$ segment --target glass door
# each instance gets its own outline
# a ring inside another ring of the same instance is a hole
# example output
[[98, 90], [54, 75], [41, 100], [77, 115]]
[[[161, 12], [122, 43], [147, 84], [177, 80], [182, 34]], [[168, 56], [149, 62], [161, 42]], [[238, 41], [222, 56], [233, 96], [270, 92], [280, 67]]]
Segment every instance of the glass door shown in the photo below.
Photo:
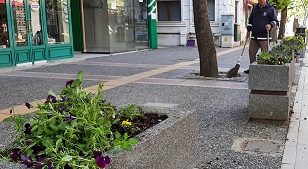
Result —
[[34, 60], [43, 60], [45, 55], [41, 54], [40, 59], [36, 58], [33, 51], [35, 49], [41, 48], [40, 51], [42, 51], [44, 47], [43, 44], [43, 40], [41, 23], [40, 6], [40, 0], [29, 0], [31, 1], [23, 0], [12, 0], [12, 6], [14, 34], [15, 49], [15, 53], [17, 64], [24, 63], [34, 62]]
[[29, 11], [30, 16], [29, 23], [30, 24], [28, 28], [29, 28], [28, 32], [31, 37], [31, 42], [33, 46], [43, 45], [42, 27], [41, 21], [40, 8], [40, 1], [38, 0], [31, 0], [29, 4]]
[[127, 17], [127, 8], [125, 5], [125, 1], [123, 0], [108, 0], [108, 11], [109, 23], [110, 44], [110, 51], [111, 53], [123, 51], [127, 51], [126, 40], [127, 42], [126, 32], [128, 28]]

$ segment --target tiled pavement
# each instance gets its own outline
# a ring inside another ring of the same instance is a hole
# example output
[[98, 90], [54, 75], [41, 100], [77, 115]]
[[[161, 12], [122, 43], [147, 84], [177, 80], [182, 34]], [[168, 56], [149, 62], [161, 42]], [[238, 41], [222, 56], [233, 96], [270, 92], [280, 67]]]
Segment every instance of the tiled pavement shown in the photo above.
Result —
[[[248, 84], [245, 82], [241, 82], [221, 80], [210, 80], [202, 81], [194, 79], [177, 79], [153, 78], [152, 76], [177, 69], [198, 70], [198, 67], [193, 65], [199, 62], [198, 60], [183, 62], [171, 65], [147, 64], [110, 63], [98, 62], [87, 62], [82, 59], [77, 59], [83, 55], [81, 55], [76, 57], [74, 62], [67, 61], [67, 64], [94, 65], [99, 65], [137, 67], [143, 67], [152, 68], [152, 70], [129, 76], [90, 75], [85, 75], [84, 80], [91, 80], [104, 81], [104, 90], [112, 89], [112, 88], [129, 83], [160, 84], [207, 87], [222, 88], [248, 89]], [[308, 68], [304, 65], [301, 70], [301, 73], [293, 109], [294, 113], [291, 118], [287, 139], [285, 146], [281, 169], [308, 169], [308, 135], [305, 133], [308, 132], [308, 90], [306, 77], [308, 77]], [[77, 76], [74, 74], [39, 72], [14, 71], [23, 68], [18, 68], [12, 71], [0, 71], [0, 74], [4, 76], [33, 77], [47, 78], [64, 79], [71, 79]], [[24, 105], [14, 106], [15, 112], [31, 113], [36, 109], [27, 110]], [[0, 121], [9, 116], [9, 109], [0, 110]], [[224, 55], [237, 50], [241, 48], [234, 48], [229, 50], [225, 50], [217, 53], [218, 56]], [[96, 91], [97, 86], [93, 86], [86, 88], [90, 91]], [[229, 69], [221, 68], [220, 71], [226, 71]], [[242, 68], [239, 72], [243, 72]], [[35, 105], [35, 102], [30, 103]], [[303, 62], [307, 62], [305, 59]]]

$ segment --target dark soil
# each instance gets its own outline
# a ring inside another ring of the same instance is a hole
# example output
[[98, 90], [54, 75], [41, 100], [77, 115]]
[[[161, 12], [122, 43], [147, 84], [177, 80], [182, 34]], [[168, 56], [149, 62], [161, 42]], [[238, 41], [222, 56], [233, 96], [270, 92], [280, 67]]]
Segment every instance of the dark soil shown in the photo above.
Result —
[[132, 120], [132, 126], [129, 128], [123, 127], [122, 125], [118, 124], [112, 126], [112, 131], [117, 131], [123, 134], [126, 132], [129, 134], [129, 137], [133, 137], [154, 126], [164, 120], [168, 118], [168, 116], [166, 115], [154, 113], [146, 113], [141, 116], [137, 117], [133, 122]]

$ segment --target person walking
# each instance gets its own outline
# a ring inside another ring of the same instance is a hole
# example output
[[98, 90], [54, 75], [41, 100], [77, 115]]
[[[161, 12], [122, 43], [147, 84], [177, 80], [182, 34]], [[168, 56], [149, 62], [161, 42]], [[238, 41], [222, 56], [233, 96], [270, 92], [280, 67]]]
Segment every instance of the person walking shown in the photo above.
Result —
[[[258, 4], [256, 4], [253, 8], [251, 13], [249, 17], [249, 21], [247, 27], [247, 32], [246, 37], [247, 39], [251, 38], [249, 48], [249, 52], [250, 64], [256, 61], [256, 55], [260, 47], [262, 52], [268, 52], [268, 40], [267, 42], [268, 35], [267, 35], [269, 30], [269, 39], [271, 40], [270, 30], [276, 26], [278, 22], [277, 18], [277, 14], [275, 8], [265, 0], [258, 0]], [[245, 70], [244, 73], [249, 73], [249, 70]], [[250, 32], [252, 32], [251, 37], [250, 36]]]

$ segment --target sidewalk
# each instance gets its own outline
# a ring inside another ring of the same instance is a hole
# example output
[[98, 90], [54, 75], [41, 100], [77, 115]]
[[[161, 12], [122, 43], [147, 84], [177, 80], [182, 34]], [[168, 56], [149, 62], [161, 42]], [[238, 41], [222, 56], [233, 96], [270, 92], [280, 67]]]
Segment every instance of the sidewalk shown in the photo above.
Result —
[[[200, 164], [195, 168], [202, 169], [234, 169], [238, 168], [245, 169], [307, 169], [308, 151], [305, 147], [308, 143], [308, 137], [304, 134], [308, 129], [304, 129], [308, 124], [306, 120], [308, 114], [305, 106], [308, 95], [305, 79], [308, 74], [308, 67], [302, 67], [297, 91], [289, 131], [287, 126], [249, 122], [248, 111], [248, 104], [249, 92], [247, 78], [243, 72], [249, 67], [248, 49], [244, 53], [240, 71], [243, 75], [243, 81], [221, 80], [188, 79], [182, 78], [187, 74], [199, 70], [198, 52], [197, 48], [183, 47], [174, 47], [154, 50], [149, 50], [112, 55], [77, 54], [76, 58], [53, 62], [32, 67], [11, 69], [7, 71], [0, 71], [0, 95], [4, 96], [0, 100], [0, 120], [9, 116], [10, 107], [15, 107], [16, 112], [25, 113], [31, 112], [24, 106], [24, 102], [32, 102], [44, 99], [51, 88], [56, 94], [62, 89], [66, 81], [75, 78], [79, 70], [84, 71], [84, 87], [91, 91], [96, 90], [98, 83], [104, 82], [104, 97], [114, 105], [125, 105], [131, 103], [139, 105], [175, 105], [171, 109], [175, 111], [183, 111], [194, 110], [200, 117], [200, 134], [198, 138], [200, 142]], [[242, 47], [232, 48], [217, 48], [219, 71], [225, 72], [234, 66], [241, 52]], [[245, 142], [251, 140], [259, 140], [265, 144], [275, 142], [286, 149], [268, 153], [258, 153], [248, 150], [238, 149], [237, 144]], [[0, 123], [0, 144], [9, 144], [12, 140], [6, 136], [10, 132], [4, 124]]]
[[282, 161], [282, 165], [281, 169], [308, 169], [308, 134], [307, 136], [308, 128], [308, 69], [307, 60], [308, 62], [307, 55], [308, 54], [306, 51], [306, 57], [303, 61], [303, 65], [301, 69], [301, 73], [294, 103], [293, 112], [294, 112], [291, 117], [287, 138], [285, 145], [284, 154]]

